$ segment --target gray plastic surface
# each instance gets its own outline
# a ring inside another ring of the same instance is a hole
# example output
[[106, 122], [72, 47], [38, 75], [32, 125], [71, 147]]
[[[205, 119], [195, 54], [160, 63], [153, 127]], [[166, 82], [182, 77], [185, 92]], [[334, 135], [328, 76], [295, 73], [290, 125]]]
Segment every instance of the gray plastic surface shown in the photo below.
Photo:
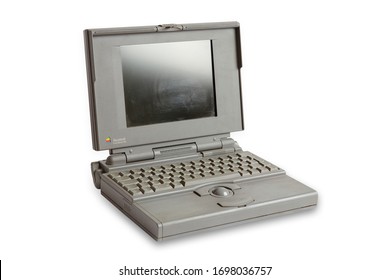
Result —
[[[260, 179], [237, 182], [216, 182], [189, 189], [183, 192], [151, 198], [132, 201], [127, 193], [103, 178], [101, 191], [103, 195], [141, 227], [156, 240], [178, 237], [193, 232], [215, 229], [226, 226], [238, 224], [276, 215], [288, 213], [311, 208], [317, 204], [317, 192], [284, 174], [274, 175]], [[218, 197], [211, 195], [204, 195], [200, 196], [194, 192], [197, 188], [206, 189], [212, 189], [218, 186], [228, 186], [233, 183], [239, 187], [234, 189], [234, 195], [227, 197]]]
[[[224, 23], [192, 24], [182, 25], [183, 29], [167, 28], [174, 31], [159, 31], [157, 26], [132, 28], [96, 29], [84, 30], [89, 90], [90, 109], [93, 144], [94, 150], [117, 149], [133, 146], [157, 143], [210, 135], [228, 133], [243, 129], [240, 77], [241, 57], [239, 26], [237, 22], [228, 22]], [[199, 40], [211, 40], [212, 44], [217, 116], [133, 127], [126, 127], [123, 81], [119, 47], [130, 45], [173, 42], [194, 41]], [[108, 137], [111, 141], [106, 141]]]

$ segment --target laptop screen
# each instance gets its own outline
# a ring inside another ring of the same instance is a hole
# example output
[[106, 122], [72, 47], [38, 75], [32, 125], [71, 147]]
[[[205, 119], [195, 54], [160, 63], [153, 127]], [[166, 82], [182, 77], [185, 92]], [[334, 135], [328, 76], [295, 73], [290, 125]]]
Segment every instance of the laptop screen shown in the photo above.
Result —
[[171, 145], [178, 142], [198, 143], [200, 141], [213, 143], [222, 134], [225, 138], [230, 132], [243, 130], [242, 106], [240, 82], [240, 71], [241, 65], [239, 24], [235, 22], [228, 23], [188, 24], [178, 31], [160, 31], [154, 26], [85, 30], [86, 50], [93, 143], [95, 150], [110, 150], [149, 145], [156, 147]]
[[127, 127], [131, 127], [216, 116], [216, 111], [211, 40], [201, 40], [197, 41], [176, 42], [120, 46], [124, 91], [126, 119]]

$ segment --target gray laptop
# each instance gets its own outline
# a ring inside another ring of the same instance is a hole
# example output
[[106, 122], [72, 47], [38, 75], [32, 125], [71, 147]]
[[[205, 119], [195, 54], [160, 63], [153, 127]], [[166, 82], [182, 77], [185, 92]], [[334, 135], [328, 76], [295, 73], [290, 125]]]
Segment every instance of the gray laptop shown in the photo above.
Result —
[[240, 83], [241, 53], [239, 24], [235, 22], [171, 25], [84, 30], [85, 40], [93, 147], [96, 151], [109, 150], [110, 155], [104, 160], [91, 163], [94, 184], [106, 198], [156, 240], [162, 240], [190, 233], [258, 220], [262, 218], [311, 208], [317, 204], [317, 192], [291, 178], [279, 167], [241, 148], [230, 136], [230, 132], [243, 130], [244, 125]]

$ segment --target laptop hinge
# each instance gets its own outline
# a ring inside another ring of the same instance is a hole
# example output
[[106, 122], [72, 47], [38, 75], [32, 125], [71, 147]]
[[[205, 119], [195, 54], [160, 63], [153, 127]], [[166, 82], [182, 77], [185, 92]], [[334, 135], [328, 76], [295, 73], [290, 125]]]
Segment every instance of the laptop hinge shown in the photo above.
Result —
[[201, 152], [203, 156], [211, 156], [223, 154], [227, 153], [231, 153], [236, 151], [240, 151], [242, 150], [239, 146], [236, 141], [231, 138], [226, 137], [218, 140], [219, 141], [213, 141], [215, 146], [218, 142], [218, 147], [212, 148], [211, 147], [206, 145], [198, 147], [199, 151]]
[[106, 159], [106, 165], [123, 165], [127, 163], [130, 163], [148, 160], [171, 158], [178, 157], [182, 157], [193, 156], [198, 153], [196, 143], [186, 143], [188, 144], [174, 145], [169, 145], [161, 147], [154, 147], [150, 145], [131, 147], [123, 149], [110, 150], [111, 155]]
[[221, 135], [217, 135], [213, 137], [206, 137], [196, 138], [187, 142], [185, 141], [167, 143], [163, 146], [157, 147], [150, 145], [139, 146], [110, 150], [110, 155], [106, 161], [106, 165], [121, 165], [129, 163], [147, 160], [156, 160], [170, 158], [183, 158], [196, 156], [200, 153], [204, 156], [209, 156], [233, 152], [241, 149], [235, 141], [227, 136], [230, 136], [227, 134], [223, 134]]
[[121, 149], [110, 150], [110, 156], [106, 159], [106, 164], [111, 165], [122, 165], [127, 163], [154, 159], [154, 155], [153, 150], [148, 147], [140, 146], [136, 146], [138, 147], [132, 147]]

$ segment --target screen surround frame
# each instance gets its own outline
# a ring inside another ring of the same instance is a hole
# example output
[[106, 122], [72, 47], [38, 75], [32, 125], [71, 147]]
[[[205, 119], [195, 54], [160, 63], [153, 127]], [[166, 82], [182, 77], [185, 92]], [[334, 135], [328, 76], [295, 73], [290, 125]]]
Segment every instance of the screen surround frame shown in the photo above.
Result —
[[[84, 31], [86, 52], [93, 146], [94, 150], [107, 150], [194, 138], [228, 133], [235, 131], [243, 130], [243, 124], [240, 73], [241, 64], [241, 56], [239, 26], [238, 22], [228, 22], [224, 23], [196, 24], [181, 25], [184, 30], [160, 32], [156, 26], [104, 29], [90, 29]], [[153, 124], [143, 126], [127, 127], [126, 122], [126, 113], [124, 101], [124, 91], [120, 50], [121, 46], [132, 45], [192, 41], [211, 40], [214, 75], [215, 96], [217, 116]]]

